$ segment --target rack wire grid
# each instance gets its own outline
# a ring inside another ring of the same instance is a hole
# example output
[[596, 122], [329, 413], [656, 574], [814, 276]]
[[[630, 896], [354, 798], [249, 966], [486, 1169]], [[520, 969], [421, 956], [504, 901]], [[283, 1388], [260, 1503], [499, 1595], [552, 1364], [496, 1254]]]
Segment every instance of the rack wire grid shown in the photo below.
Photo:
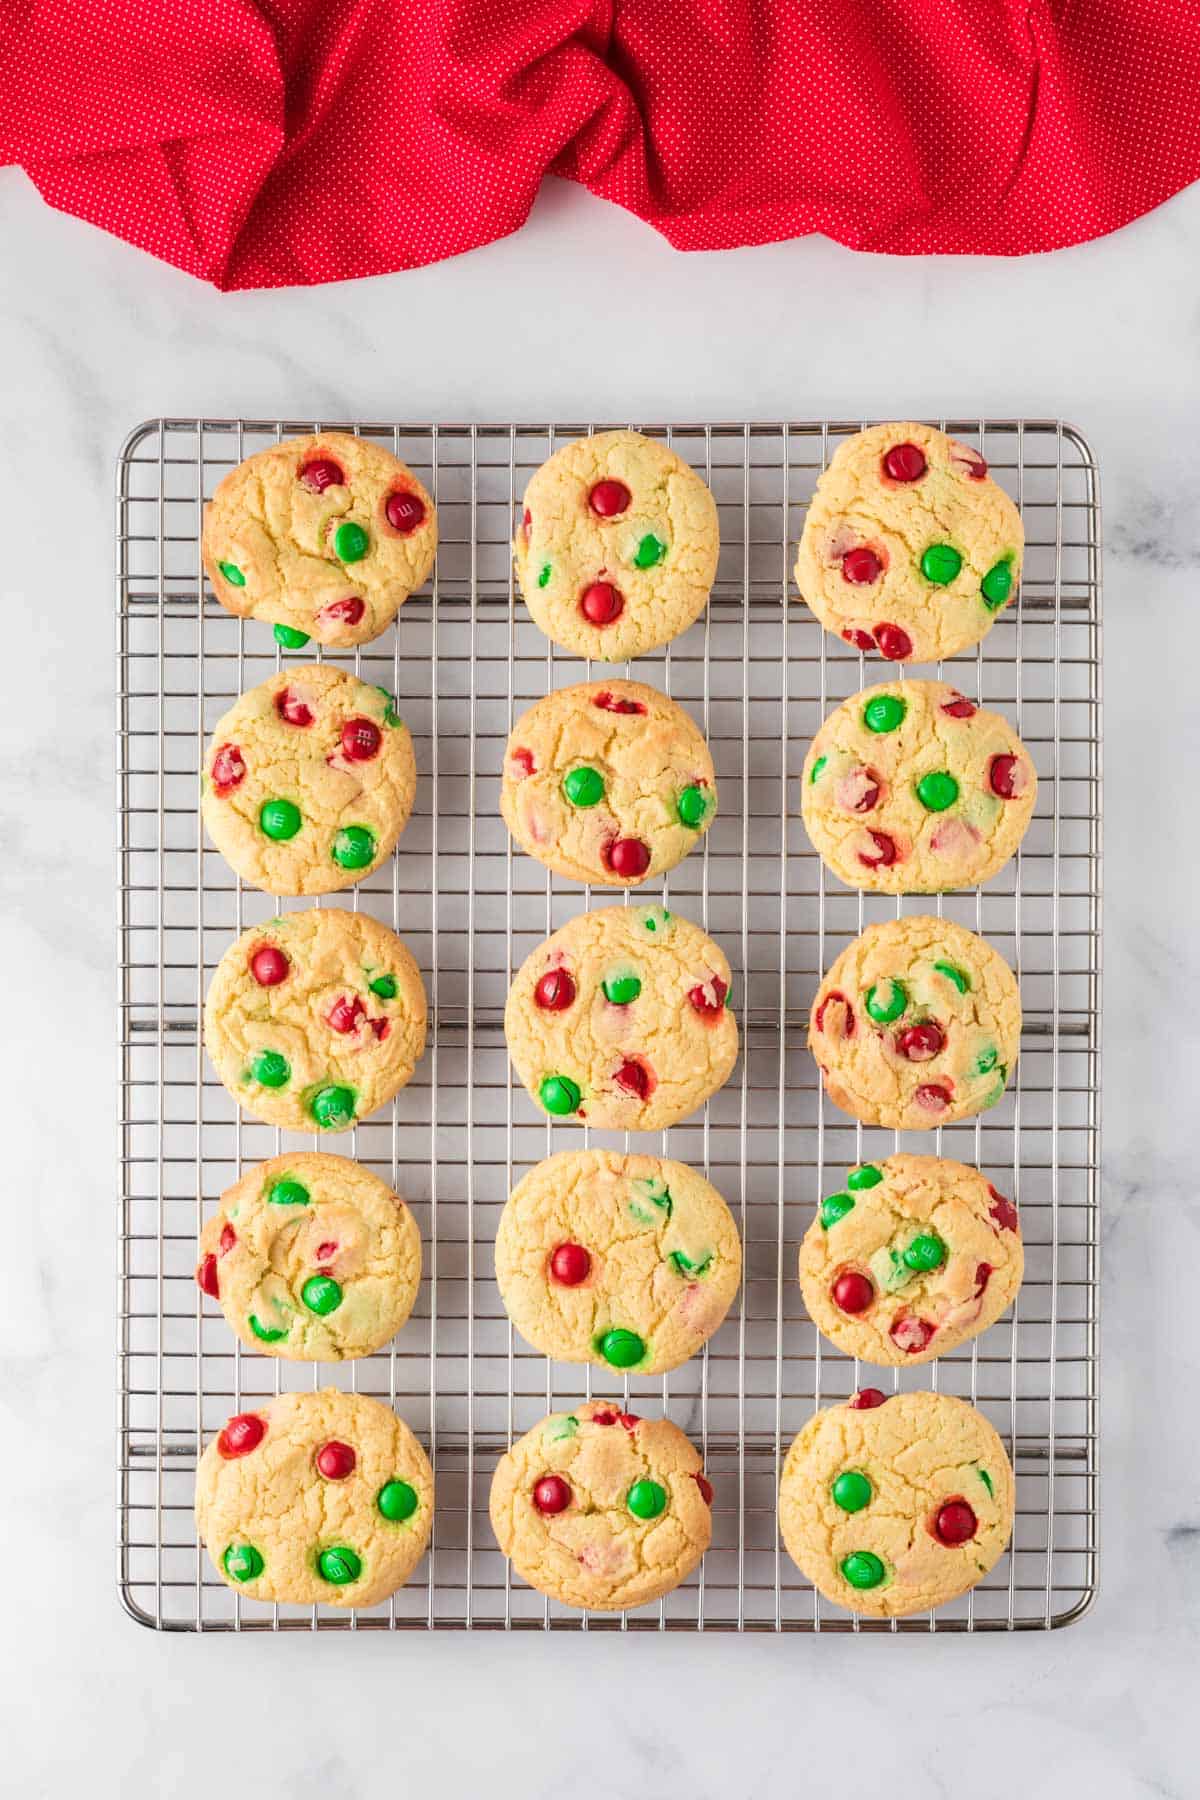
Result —
[[[282, 665], [269, 625], [228, 616], [206, 588], [198, 549], [203, 505], [221, 475], [254, 450], [331, 422], [156, 419], [133, 431], [118, 461], [120, 1199], [119, 1204], [119, 1586], [136, 1619], [165, 1630], [552, 1629], [959, 1632], [1052, 1628], [1081, 1616], [1097, 1577], [1097, 1200], [1100, 1028], [1100, 512], [1096, 460], [1078, 432], [1052, 420], [936, 421], [979, 449], [1023, 511], [1028, 544], [1022, 590], [979, 647], [938, 671], [1012, 720], [1034, 757], [1040, 782], [1036, 815], [1017, 858], [983, 890], [898, 900], [852, 892], [826, 874], [800, 823], [799, 780], [806, 745], [832, 705], [889, 672], [824, 632], [790, 585], [794, 547], [816, 479], [839, 442], [865, 422], [641, 426], [691, 460], [717, 496], [722, 538], [719, 572], [705, 617], [633, 672], [681, 700], [706, 731], [718, 772], [719, 814], [700, 847], [649, 893], [709, 929], [730, 957], [743, 1047], [737, 1071], [697, 1117], [637, 1144], [695, 1164], [724, 1192], [740, 1225], [746, 1261], [739, 1303], [700, 1356], [652, 1382], [545, 1360], [508, 1325], [494, 1280], [492, 1246], [500, 1208], [517, 1178], [552, 1149], [630, 1140], [547, 1122], [512, 1076], [501, 1019], [510, 978], [537, 941], [604, 895], [553, 877], [511, 845], [497, 809], [502, 750], [513, 720], [539, 695], [593, 672], [545, 640], [514, 591], [509, 540], [527, 475], [586, 425], [339, 425], [385, 445], [417, 470], [437, 501], [441, 541], [434, 575], [385, 635], [341, 660], [394, 693], [414, 738], [420, 776], [416, 807], [394, 858], [350, 894], [332, 896], [393, 924], [419, 958], [430, 1001], [430, 1044], [414, 1078], [391, 1105], [325, 1145], [361, 1160], [405, 1194], [421, 1227], [426, 1267], [414, 1316], [386, 1350], [351, 1364], [308, 1366], [245, 1353], [194, 1283], [197, 1231], [220, 1193], [247, 1165], [310, 1142], [242, 1116], [204, 1059], [199, 1026], [206, 983], [234, 934], [288, 906], [239, 884], [201, 832], [198, 775], [207, 735], [238, 694]], [[825, 1101], [805, 1042], [808, 1008], [824, 967], [872, 919], [935, 908], [984, 934], [1018, 971], [1025, 1013], [1020, 1061], [1005, 1099], [978, 1119], [906, 1140], [977, 1164], [1020, 1205], [1028, 1266], [1017, 1303], [988, 1333], [931, 1364], [894, 1374], [863, 1370], [821, 1338], [803, 1310], [796, 1278], [796, 1248], [823, 1192], [842, 1185], [846, 1166], [891, 1153], [900, 1137], [853, 1121]], [[817, 1595], [780, 1547], [776, 1491], [789, 1440], [812, 1413], [866, 1382], [953, 1392], [977, 1404], [1001, 1431], [1018, 1473], [1012, 1548], [972, 1593], [934, 1613], [890, 1622], [856, 1620]], [[438, 1492], [432, 1546], [406, 1587], [373, 1611], [271, 1606], [238, 1596], [217, 1578], [197, 1540], [191, 1500], [198, 1451], [229, 1415], [287, 1388], [333, 1383], [381, 1398], [402, 1413], [432, 1455]], [[502, 1449], [549, 1411], [606, 1394], [672, 1416], [700, 1447], [716, 1491], [712, 1545], [696, 1574], [663, 1600], [629, 1615], [583, 1615], [546, 1600], [512, 1575], [487, 1522], [488, 1483]]]

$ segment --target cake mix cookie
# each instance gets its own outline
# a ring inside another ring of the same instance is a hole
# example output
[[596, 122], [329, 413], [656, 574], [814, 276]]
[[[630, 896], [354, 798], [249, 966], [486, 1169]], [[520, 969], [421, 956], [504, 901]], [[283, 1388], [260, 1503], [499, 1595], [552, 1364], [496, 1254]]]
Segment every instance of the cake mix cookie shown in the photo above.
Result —
[[703, 612], [717, 568], [719, 541], [717, 509], [710, 490], [700, 476], [671, 449], [634, 431], [611, 431], [573, 441], [554, 454], [530, 479], [514, 541], [515, 567], [525, 601], [534, 620], [552, 641], [584, 658], [621, 662], [663, 645], [682, 633]]
[[741, 1247], [736, 1226], [724, 1199], [706, 1179], [681, 1163], [657, 1157], [593, 1149], [558, 1153], [534, 1167], [515, 1188], [501, 1215], [495, 1243], [496, 1276], [505, 1307], [517, 1330], [534, 1348], [559, 1361], [592, 1363], [634, 1374], [652, 1375], [676, 1368], [696, 1352], [720, 1326], [736, 1294], [741, 1276]]
[[825, 628], [859, 647], [898, 661], [931, 661], [954, 655], [979, 641], [1018, 590], [1024, 541], [1021, 518], [1013, 501], [990, 476], [983, 456], [931, 427], [910, 422], [876, 426], [843, 442], [818, 482], [799, 544], [795, 576], [801, 594]]
[[313, 639], [326, 646], [349, 647], [377, 637], [431, 570], [437, 543], [436, 515], [429, 495], [412, 471], [380, 444], [339, 432], [288, 440], [249, 457], [221, 480], [204, 511], [202, 561], [218, 599], [233, 614], [273, 622], [279, 643], [294, 649]]
[[716, 814], [717, 796], [712, 760], [702, 734], [681, 706], [647, 686], [625, 680], [582, 684], [555, 691], [536, 703], [513, 728], [505, 754], [500, 804], [505, 823], [524, 850], [553, 871], [576, 881], [629, 887], [674, 867], [700, 839]]
[[659, 906], [608, 907], [581, 914], [545, 941], [526, 960], [512, 984], [505, 1011], [505, 1033], [513, 1065], [532, 1097], [549, 1115], [602, 1128], [643, 1131], [665, 1129], [699, 1108], [728, 1078], [737, 1057], [738, 1031], [728, 1004], [731, 971], [722, 952], [697, 926]]
[[975, 1169], [953, 1160], [898, 1153], [877, 1164], [865, 1164], [848, 1171], [844, 1189], [825, 1196], [800, 1248], [799, 1280], [806, 1307], [820, 1330], [845, 1354], [879, 1365], [927, 1362], [986, 1330], [1010, 1306], [1022, 1280], [1024, 1256], [1016, 1208]]
[[1037, 782], [1031, 756], [1003, 717], [979, 708], [945, 683], [912, 680], [869, 688], [844, 701], [824, 722], [810, 746], [802, 774], [801, 805], [808, 834], [826, 865], [849, 886], [891, 893], [928, 893], [976, 885], [995, 875], [1014, 854], [1028, 826], [1036, 800]]
[[984, 940], [951, 920], [919, 915], [871, 925], [841, 953], [822, 982], [813, 1006], [808, 1041], [833, 1102], [865, 1122], [899, 1130], [932, 1129], [973, 1115], [999, 1102], [1020, 1047], [1021, 1009], [1016, 979], [1007, 964]]
[[204, 1292], [218, 1301], [233, 1332], [248, 1346], [282, 1358], [330, 1361], [364, 1357], [388, 1341], [408, 1319], [419, 1286], [422, 1259], [419, 1230], [406, 1204], [380, 1179], [359, 1164], [329, 1153], [309, 1152], [278, 1156], [250, 1170], [221, 1196], [219, 1209], [202, 1228], [196, 1279]]
[[409, 1427], [386, 1406], [365, 1396], [328, 1389], [283, 1394], [253, 1411], [233, 1416], [202, 1454], [197, 1472], [195, 1508], [198, 1532], [219, 1575], [234, 1589], [260, 1601], [373, 1607], [405, 1583], [426, 1549], [433, 1521], [434, 1497], [432, 1468]]
[[547, 1418], [514, 1444], [499, 1461], [490, 1489], [490, 1517], [497, 1541], [519, 1575], [540, 1592], [565, 1604], [589, 1610], [610, 1611], [642, 1606], [675, 1588], [698, 1564], [710, 1542], [712, 1493], [697, 1450], [679, 1428], [666, 1419], [643, 1419], [596, 1400]]
[[215, 728], [202, 771], [202, 814], [212, 842], [244, 881], [276, 895], [316, 895], [344, 888], [364, 878], [390, 855], [411, 811], [417, 777], [411, 739], [389, 694], [326, 662], [290, 668], [243, 694]]
[[965, 1401], [943, 1394], [912, 1392], [887, 1397], [869, 1388], [847, 1402], [814, 1414], [788, 1451], [780, 1488], [779, 1521], [785, 1547], [802, 1572], [825, 1597], [853, 1612], [874, 1617], [902, 1616], [943, 1605], [975, 1585], [997, 1563], [1011, 1537], [1015, 1501], [1013, 1472], [999, 1436], [987, 1419]]
[[294, 1130], [341, 1132], [388, 1101], [408, 1082], [425, 1045], [426, 999], [419, 971], [409, 951], [394, 933], [367, 915], [330, 908], [291, 913], [246, 930], [222, 957], [207, 993], [204, 1020], [204, 1044], [221, 1080], [244, 1109], [267, 1123]]

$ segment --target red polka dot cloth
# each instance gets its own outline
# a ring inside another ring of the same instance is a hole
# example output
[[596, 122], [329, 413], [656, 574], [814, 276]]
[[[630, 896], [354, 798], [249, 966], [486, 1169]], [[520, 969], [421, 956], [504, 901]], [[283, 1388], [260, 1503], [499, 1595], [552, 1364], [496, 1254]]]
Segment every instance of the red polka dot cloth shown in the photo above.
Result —
[[158, 0], [28, 0], [0, 11], [0, 161], [22, 165], [47, 201], [225, 289], [323, 282], [417, 266], [482, 245], [521, 227], [544, 174], [565, 176], [640, 216], [680, 249], [717, 249], [820, 232], [856, 250], [1017, 254], [1050, 249], [1115, 230], [1200, 176], [1200, 0], [627, 0]]

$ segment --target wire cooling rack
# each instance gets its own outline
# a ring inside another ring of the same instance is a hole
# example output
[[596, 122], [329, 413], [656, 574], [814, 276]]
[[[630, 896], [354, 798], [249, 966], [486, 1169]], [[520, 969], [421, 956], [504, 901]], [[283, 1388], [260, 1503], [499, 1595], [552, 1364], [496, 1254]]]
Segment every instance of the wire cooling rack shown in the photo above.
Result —
[[[1040, 780], [1037, 812], [1018, 858], [982, 892], [898, 901], [853, 893], [825, 874], [800, 822], [798, 780], [807, 743], [832, 705], [889, 670], [825, 634], [791, 589], [792, 552], [816, 478], [840, 439], [864, 422], [649, 427], [700, 469], [718, 499], [723, 544], [706, 617], [631, 672], [682, 700], [706, 732], [717, 764], [720, 812], [710, 832], [654, 895], [707, 927], [730, 957], [744, 1048], [734, 1076], [702, 1113], [658, 1138], [635, 1141], [700, 1167], [729, 1199], [746, 1245], [741, 1299], [703, 1355], [652, 1383], [546, 1361], [511, 1331], [495, 1288], [492, 1245], [500, 1209], [515, 1180], [552, 1149], [627, 1139], [548, 1124], [511, 1075], [500, 1023], [510, 977], [533, 945], [590, 903], [620, 902], [553, 877], [511, 846], [497, 810], [502, 750], [511, 722], [530, 701], [590, 671], [542, 637], [513, 590], [508, 542], [527, 475], [583, 426], [339, 426], [386, 444], [416, 469], [437, 500], [442, 541], [434, 577], [381, 639], [341, 659], [393, 692], [414, 737], [420, 780], [415, 811], [393, 860], [336, 903], [356, 905], [395, 926], [420, 960], [431, 1006], [429, 1051], [394, 1104], [325, 1146], [360, 1159], [404, 1193], [421, 1225], [426, 1269], [414, 1317], [385, 1351], [347, 1366], [289, 1364], [245, 1352], [193, 1282], [199, 1224], [244, 1166], [309, 1142], [242, 1117], [204, 1059], [198, 1021], [216, 961], [241, 928], [291, 906], [241, 886], [202, 834], [197, 776], [207, 735], [237, 694], [286, 662], [266, 624], [229, 617], [206, 588], [198, 550], [203, 502], [228, 468], [267, 444], [332, 422], [159, 419], [135, 429], [120, 456], [117, 482], [120, 898], [119, 1587], [133, 1617], [164, 1630], [572, 1629], [953, 1632], [1057, 1627], [1081, 1615], [1095, 1591], [1097, 1562], [1097, 1203], [1100, 993], [1100, 518], [1096, 462], [1077, 432], [1053, 421], [938, 421], [981, 451], [1023, 510], [1028, 546], [1022, 592], [976, 651], [943, 666], [965, 693], [1008, 714], [1033, 754]], [[905, 1140], [977, 1164], [1021, 1205], [1027, 1278], [1011, 1314], [957, 1353], [896, 1376], [861, 1369], [819, 1337], [799, 1301], [795, 1252], [821, 1195], [842, 1185], [846, 1166], [893, 1151], [897, 1136], [857, 1125], [823, 1099], [805, 1041], [808, 1004], [832, 956], [871, 919], [937, 908], [985, 935], [1018, 971], [1025, 1012], [1021, 1059], [1007, 1097], [980, 1119]], [[856, 1621], [815, 1594], [778, 1543], [775, 1496], [786, 1446], [810, 1414], [868, 1381], [888, 1387], [931, 1386], [969, 1398], [996, 1424], [1016, 1463], [1018, 1508], [1011, 1550], [971, 1595], [932, 1614], [893, 1623]], [[414, 1427], [436, 1464], [437, 1506], [432, 1548], [404, 1590], [372, 1612], [269, 1606], [236, 1595], [215, 1577], [195, 1535], [191, 1496], [198, 1450], [228, 1415], [288, 1387], [332, 1383], [385, 1399]], [[665, 1600], [630, 1615], [585, 1617], [545, 1600], [512, 1576], [487, 1523], [489, 1477], [502, 1449], [549, 1410], [608, 1393], [670, 1414], [700, 1445], [716, 1491], [713, 1544], [696, 1574]]]

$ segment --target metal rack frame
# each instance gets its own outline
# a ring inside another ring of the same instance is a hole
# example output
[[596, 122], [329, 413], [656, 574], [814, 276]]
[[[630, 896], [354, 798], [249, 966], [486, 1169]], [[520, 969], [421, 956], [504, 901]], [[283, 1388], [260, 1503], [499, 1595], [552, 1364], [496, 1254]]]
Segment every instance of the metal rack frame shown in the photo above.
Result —
[[[442, 541], [433, 578], [382, 638], [338, 659], [394, 692], [413, 733], [420, 774], [417, 806], [393, 860], [336, 903], [365, 908], [395, 926], [421, 962], [432, 1014], [428, 1054], [393, 1105], [326, 1146], [362, 1160], [403, 1191], [421, 1224], [426, 1270], [413, 1319], [384, 1352], [343, 1366], [293, 1364], [246, 1353], [193, 1283], [200, 1220], [245, 1165], [310, 1142], [242, 1117], [205, 1062], [198, 1029], [206, 982], [234, 933], [286, 906], [239, 884], [202, 835], [196, 782], [207, 734], [240, 691], [317, 651], [279, 652], [267, 625], [226, 615], [207, 588], [198, 555], [202, 505], [223, 473], [257, 448], [332, 421], [158, 419], [138, 426], [121, 451], [117, 472], [120, 1145], [118, 1311], [119, 1588], [128, 1611], [160, 1630], [566, 1629], [970, 1632], [1063, 1626], [1087, 1610], [1097, 1579], [1097, 1204], [1100, 1070], [1101, 528], [1096, 460], [1079, 432], [1052, 420], [935, 420], [981, 450], [1023, 510], [1028, 543], [1021, 594], [977, 649], [942, 666], [949, 680], [1012, 718], [1038, 765], [1038, 810], [1018, 857], [983, 891], [899, 900], [850, 892], [825, 873], [800, 824], [797, 785], [806, 744], [829, 708], [888, 671], [827, 635], [794, 596], [789, 569], [812, 486], [839, 440], [865, 421], [652, 426], [710, 481], [721, 513], [721, 566], [705, 618], [631, 672], [679, 698], [706, 731], [716, 761], [721, 811], [702, 844], [653, 893], [705, 925], [729, 954], [744, 1050], [736, 1072], [700, 1116], [638, 1145], [694, 1162], [728, 1197], [746, 1245], [741, 1301], [701, 1356], [650, 1383], [545, 1361], [511, 1331], [493, 1281], [490, 1251], [499, 1210], [516, 1178], [552, 1148], [627, 1140], [548, 1124], [511, 1075], [500, 1023], [510, 976], [536, 942], [585, 906], [621, 899], [552, 877], [509, 842], [496, 807], [502, 747], [515, 716], [543, 692], [589, 673], [538, 633], [513, 588], [508, 539], [526, 478], [551, 450], [592, 425], [354, 425], [414, 466], [437, 502]], [[836, 951], [874, 918], [937, 909], [985, 934], [1018, 970], [1026, 1012], [1021, 1059], [1006, 1099], [981, 1118], [937, 1132], [936, 1148], [979, 1165], [1021, 1205], [1028, 1271], [1015, 1307], [984, 1336], [926, 1367], [861, 1377], [889, 1387], [932, 1386], [972, 1399], [1000, 1429], [1018, 1470], [1018, 1509], [1012, 1549], [972, 1594], [930, 1616], [859, 1622], [817, 1596], [779, 1546], [774, 1496], [785, 1447], [811, 1412], [860, 1386], [860, 1369], [817, 1335], [800, 1302], [794, 1254], [818, 1199], [852, 1162], [888, 1154], [900, 1140], [843, 1116], [824, 1099], [804, 1041], [810, 997]], [[332, 1383], [379, 1396], [403, 1413], [433, 1457], [439, 1494], [432, 1548], [405, 1589], [369, 1613], [266, 1605], [234, 1595], [214, 1574], [196, 1538], [190, 1498], [198, 1449], [231, 1413], [289, 1386]], [[716, 1489], [713, 1544], [696, 1575], [661, 1602], [630, 1615], [586, 1617], [546, 1601], [510, 1575], [486, 1520], [489, 1477], [499, 1451], [552, 1407], [608, 1393], [667, 1410], [700, 1445]]]

